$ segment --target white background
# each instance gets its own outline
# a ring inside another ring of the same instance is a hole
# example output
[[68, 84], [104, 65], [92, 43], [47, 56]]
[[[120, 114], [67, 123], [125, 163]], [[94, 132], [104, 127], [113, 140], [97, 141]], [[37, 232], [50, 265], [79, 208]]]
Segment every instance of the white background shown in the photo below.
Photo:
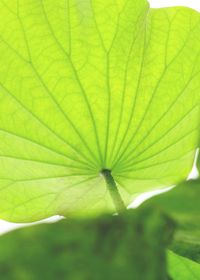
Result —
[[[200, 11], [200, 0], [149, 0], [151, 7], [157, 8], [158, 7], [177, 6], [186, 6], [197, 10]], [[26, 226], [30, 224], [17, 224], [11, 223], [1, 220], [0, 221], [0, 234], [2, 234], [8, 231], [12, 230], [16, 228]], [[155, 192], [151, 193], [149, 193], [142, 195], [135, 200], [132, 205], [132, 207], [136, 207], [137, 206], [143, 201], [147, 198], [155, 194]], [[56, 216], [49, 218], [39, 222], [53, 222], [58, 220], [62, 218], [58, 216]], [[197, 176], [197, 171], [194, 164], [194, 166], [193, 169], [189, 177], [191, 178], [192, 177], [193, 178]]]
[[196, 10], [200, 11], [200, 1], [198, 0], [148, 0], [150, 3], [152, 8], [153, 7], [160, 7], [177, 6], [184, 6], [192, 8]]

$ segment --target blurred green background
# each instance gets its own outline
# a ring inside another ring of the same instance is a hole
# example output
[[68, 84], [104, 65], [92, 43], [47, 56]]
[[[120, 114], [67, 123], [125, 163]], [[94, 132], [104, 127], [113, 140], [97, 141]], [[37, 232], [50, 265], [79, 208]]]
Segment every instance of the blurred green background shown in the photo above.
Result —
[[17, 230], [0, 237], [0, 279], [13, 280], [58, 279], [81, 280], [104, 280], [102, 279], [114, 280], [118, 279], [123, 280], [129, 279], [142, 280], [158, 280], [171, 279], [167, 277], [166, 256], [165, 248], [169, 243], [172, 236], [174, 225], [172, 221], [155, 210], [149, 209], [141, 210], [130, 210], [119, 216], [102, 216], [96, 219], [84, 220], [63, 220], [55, 224], [39, 225], [28, 228]]

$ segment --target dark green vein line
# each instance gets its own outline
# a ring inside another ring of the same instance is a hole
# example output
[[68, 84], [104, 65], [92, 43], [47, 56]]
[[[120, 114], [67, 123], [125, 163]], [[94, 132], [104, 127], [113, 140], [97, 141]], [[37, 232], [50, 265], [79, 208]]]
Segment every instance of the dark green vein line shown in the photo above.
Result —
[[[70, 9], [70, 5], [69, 0], [66, 0], [67, 6], [66, 4], [67, 8], [66, 6], [67, 10], [67, 14], [68, 24], [69, 40], [69, 56], [71, 56], [71, 51], [72, 47], [71, 44], [72, 46], [71, 38], [72, 34], [71, 33], [71, 22]], [[42, 1], [42, 5], [44, 5], [43, 3]]]
[[[133, 170], [133, 169], [120, 170], [117, 175], [119, 177], [123, 177], [127, 179], [138, 179], [140, 178], [141, 180], [145, 179], [144, 180], [148, 179], [149, 180], [153, 180], [158, 179], [160, 182], [161, 177], [159, 177], [159, 172], [155, 174], [158, 174], [158, 176], [153, 176], [150, 178], [146, 178], [144, 174], [146, 173], [144, 172], [139, 173], [143, 176], [138, 178], [135, 175], [131, 176], [127, 175], [127, 172], [132, 172], [132, 173], [136, 172], [140, 170], [144, 170], [147, 169], [160, 165], [160, 166], [166, 164], [170, 163], [171, 162], [180, 162], [180, 158], [181, 159], [186, 155], [192, 151], [193, 153], [193, 159], [191, 159], [191, 167], [192, 169], [193, 160], [195, 156], [196, 149], [195, 148], [191, 150], [186, 152], [179, 157], [174, 159], [164, 160], [166, 161], [157, 162], [153, 164], [140, 167], [137, 168]], [[169, 176], [165, 176], [161, 178], [166, 178]], [[187, 173], [186, 176], [188, 175]]]
[[119, 22], [121, 14], [120, 12], [118, 15], [117, 22], [117, 24], [114, 36], [113, 35], [112, 41], [110, 45], [109, 49], [106, 56], [106, 62], [107, 60], [106, 67], [106, 81], [108, 97], [107, 117], [107, 121], [106, 136], [105, 144], [104, 163], [104, 168], [106, 168], [108, 163], [107, 162], [108, 151], [108, 147], [110, 132], [110, 128], [111, 106], [111, 102], [112, 98], [111, 94], [110, 75], [110, 54], [114, 45], [118, 32], [119, 26]]
[[104, 157], [103, 168], [107, 168], [107, 158], [109, 137], [110, 129], [110, 124], [111, 106], [111, 95], [110, 78], [110, 61], [109, 54], [107, 54], [106, 59], [107, 63], [106, 64], [106, 75], [107, 93], [108, 93], [107, 98], [108, 103], [107, 108], [107, 116], [106, 133], [105, 145], [104, 152]]
[[[77, 183], [73, 184], [73, 186], [89, 180], [94, 179], [97, 177], [90, 174], [67, 174], [69, 175], [64, 175], [49, 177], [41, 177], [31, 178], [15, 180], [8, 178], [0, 178], [0, 180], [4, 180], [11, 181], [12, 184], [16, 184], [26, 182], [38, 181], [49, 180], [54, 180], [67, 178], [72, 177], [80, 177], [87, 176], [87, 179], [84, 179], [84, 180]], [[0, 191], [4, 189], [5, 188], [1, 188]], [[6, 188], [9, 186], [4, 187]]]
[[108, 145], [110, 129], [110, 124], [111, 104], [111, 96], [110, 77], [110, 60], [109, 55], [111, 51], [115, 41], [118, 31], [119, 25], [119, 21], [121, 13], [119, 13], [117, 19], [116, 29], [110, 45], [109, 50], [106, 49], [103, 39], [96, 20], [94, 9], [93, 5], [92, 0], [90, 0], [91, 7], [93, 15], [93, 19], [95, 24], [96, 29], [100, 39], [102, 47], [106, 55], [106, 84], [108, 96], [107, 94], [108, 101], [107, 110], [107, 115], [106, 134], [104, 150], [104, 157], [102, 165], [104, 165], [102, 167], [106, 168], [107, 164]]
[[167, 11], [165, 14], [168, 21], [168, 29], [165, 45], [165, 53], [164, 62], [165, 68], [167, 67], [168, 55], [168, 51], [167, 53], [168, 48], [171, 30], [171, 26], [173, 22], [177, 16], [178, 15], [178, 11], [176, 11], [171, 20], [171, 22], [168, 16]]
[[[142, 118], [139, 124], [128, 143], [120, 154], [120, 150], [121, 150], [125, 139], [130, 127], [132, 120], [134, 116], [134, 113], [136, 109], [137, 103], [137, 97], [139, 93], [140, 85], [142, 79], [142, 75], [144, 66], [145, 59], [145, 55], [148, 48], [146, 46], [146, 34], [145, 32], [144, 44], [142, 57], [142, 61], [141, 65], [140, 70], [138, 81], [135, 96], [134, 102], [131, 112], [132, 110], [132, 112], [129, 119], [126, 131], [125, 131], [123, 139], [119, 147], [118, 153], [119, 155], [117, 158], [117, 153], [114, 159], [115, 162], [114, 163], [113, 168], [115, 168], [115, 165], [119, 163], [120, 160], [124, 158], [124, 153], [126, 153], [126, 151], [134, 138], [134, 137], [139, 129], [143, 120], [144, 119]], [[147, 110], [150, 103], [150, 101], [147, 106]], [[145, 112], [143, 117], [147, 114], [145, 114]], [[146, 29], [145, 30], [147, 33]], [[147, 26], [146, 27], [147, 29]], [[150, 41], [150, 38], [149, 39]]]
[[[146, 49], [147, 51], [146, 44], [146, 29], [145, 27], [144, 39], [144, 43], [142, 52], [142, 56], [140, 69], [139, 73], [137, 86], [136, 88], [135, 97], [133, 101], [130, 117], [123, 137], [119, 145], [118, 150], [115, 155], [113, 159], [112, 166], [113, 170], [115, 167], [115, 166], [120, 158], [119, 156], [117, 159], [117, 157], [121, 150], [123, 146], [123, 144], [127, 136], [127, 133], [129, 129], [132, 119], [134, 114], [137, 101], [138, 93], [139, 93], [140, 81], [141, 81], [144, 64], [144, 60]], [[121, 157], [123, 155], [122, 153]]]
[[[173, 101], [168, 108], [164, 113], [158, 120], [144, 136], [141, 140], [129, 153], [124, 162], [129, 161], [127, 160], [131, 157], [129, 156], [133, 157], [133, 152], [145, 141], [146, 137], [150, 135], [155, 127], [159, 124], [170, 111], [176, 104], [178, 101], [180, 99], [187, 89], [192, 81], [199, 75], [200, 71], [199, 71], [195, 74], [193, 74], [193, 71], [195, 67], [195, 64], [192, 70], [192, 72], [188, 81], [184, 87], [181, 91], [179, 95]], [[158, 142], [164, 135], [165, 137], [165, 134], [159, 138], [158, 137]], [[197, 59], [200, 53], [199, 51], [196, 57]], [[176, 125], [175, 123], [174, 128]], [[156, 140], [155, 144], [157, 142]], [[148, 146], [151, 147], [151, 146], [152, 145]], [[168, 131], [167, 132], [168, 134]], [[143, 154], [143, 151], [142, 152]], [[141, 156], [141, 153], [140, 154]]]
[[[144, 136], [140, 142], [129, 152], [129, 154], [124, 161], [125, 162], [123, 163], [128, 162], [134, 158], [132, 157], [136, 157], [139, 155], [143, 154], [143, 152], [144, 152], [150, 148], [150, 147], [158, 142], [174, 128], [181, 122], [188, 113], [185, 114], [182, 119], [181, 119], [176, 123], [168, 130], [162, 135], [158, 138], [156, 140], [153, 144], [150, 145], [141, 152], [135, 155], [133, 154], [137, 149], [145, 140], [152, 132], [159, 123], [161, 123], [165, 116], [170, 113], [170, 110], [175, 106], [179, 99], [183, 95], [190, 84], [197, 75], [199, 75], [200, 71], [194, 75], [191, 79], [189, 79], [183, 90], [181, 92], [176, 98], [170, 105], [166, 111], [164, 113], [152, 127]], [[193, 110], [197, 105], [196, 105], [191, 109]]]
[[[85, 146], [88, 151], [92, 156], [94, 160], [93, 162], [85, 155], [84, 154], [85, 159], [86, 159], [92, 163], [90, 164], [94, 164], [95, 166], [95, 162], [96, 158], [95, 159], [94, 155], [89, 148], [87, 144], [80, 133], [79, 132], [78, 130], [70, 119], [63, 110], [60, 106], [59, 104], [50, 92], [48, 88], [46, 86], [42, 79], [41, 79], [39, 74], [33, 65], [34, 64], [31, 64], [34, 72], [35, 72], [42, 84], [49, 93], [49, 95], [55, 103], [58, 108], [63, 114], [65, 118], [70, 124], [82, 142]], [[83, 155], [81, 152], [80, 153]]]
[[[59, 139], [66, 144], [66, 141], [60, 136], [55, 133], [55, 131], [54, 131], [48, 126], [44, 123], [43, 122], [41, 119], [39, 119], [37, 115], [36, 115], [32, 112], [26, 107], [25, 107], [23, 103], [19, 100], [6, 88], [5, 87], [4, 85], [0, 83], [1, 86], [7, 93], [11, 97], [26, 111], [40, 123], [44, 125], [43, 126], [47, 129]], [[84, 164], [84, 165], [89, 163], [87, 161], [85, 162], [78, 159], [78, 160], [66, 155], [66, 157], [71, 159], [72, 160], [76, 162], [79, 161], [79, 162]], [[75, 150], [77, 154], [80, 154], [79, 150], [74, 147], [73, 146], [73, 150]]]
[[[44, 196], [48, 196], [50, 194], [52, 195], [53, 194], [55, 197], [53, 201], [54, 201], [58, 198], [57, 197], [61, 195], [62, 193], [67, 191], [73, 187], [81, 184], [91, 180], [95, 178], [92, 177], [71, 185], [67, 187], [63, 188], [64, 189], [58, 192], [60, 193], [54, 192], [55, 193], [49, 193], [45, 194], [35, 197], [32, 198], [27, 201], [22, 202], [16, 206], [15, 204], [14, 207], [11, 207], [2, 212], [1, 213], [1, 214], [6, 212], [12, 209], [13, 209], [12, 213], [14, 213], [13, 212], [16, 208], [26, 204], [29, 202], [42, 197]], [[1, 189], [0, 190], [0, 191], [7, 188], [11, 187], [14, 183], [15, 182], [8, 184], [5, 188]], [[10, 215], [12, 216], [12, 214]], [[91, 191], [91, 188], [90, 189]]]
[[134, 48], [136, 42], [138, 38], [138, 34], [139, 36], [141, 33], [142, 28], [144, 27], [145, 22], [145, 20], [139, 29], [138, 29], [137, 33], [134, 38], [130, 47], [130, 49], [128, 53], [127, 60], [125, 65], [125, 69], [123, 81], [124, 81], [123, 84], [122, 92], [121, 103], [119, 119], [115, 135], [114, 140], [115, 138], [114, 144], [113, 142], [113, 147], [110, 156], [110, 161], [113, 162], [113, 160], [112, 158], [115, 151], [116, 146], [117, 142], [116, 140], [118, 137], [119, 132], [122, 121], [123, 112], [125, 95], [127, 83], [128, 73], [128, 68], [130, 61], [131, 54]]
[[118, 31], [119, 25], [119, 21], [121, 13], [118, 14], [116, 28], [115, 32], [110, 45], [109, 49], [107, 50], [104, 43], [102, 35], [99, 29], [98, 24], [96, 20], [96, 18], [92, 0], [90, 0], [91, 8], [93, 14], [93, 18], [95, 26], [96, 29], [99, 36], [102, 47], [106, 55], [106, 71], [105, 69], [106, 75], [106, 84], [108, 96], [107, 94], [108, 101], [107, 110], [107, 116], [106, 135], [104, 151], [104, 157], [102, 160], [102, 167], [106, 168], [107, 164], [108, 142], [109, 140], [110, 127], [110, 123], [111, 105], [111, 96], [110, 77], [110, 60], [109, 55], [111, 51], [115, 41]]
[[[171, 104], [168, 108], [164, 113], [152, 127], [145, 135], [137, 145], [131, 150], [126, 158], [127, 159], [123, 161], [126, 162], [128, 162], [132, 159], [129, 157], [135, 157], [138, 155], [134, 155], [133, 152], [145, 141], [146, 137], [150, 135], [155, 127], [162, 121], [167, 114], [169, 114], [171, 109], [175, 106], [179, 99], [183, 95], [190, 84], [193, 80], [194, 79], [199, 75], [200, 71], [194, 75], [194, 76], [189, 79], [184, 88], [181, 92]], [[181, 119], [176, 123], [160, 137], [152, 144], [154, 144], [158, 142], [174, 128], [180, 121], [181, 123]], [[187, 116], [187, 112], [183, 117]], [[144, 152], [142, 151], [143, 152], [139, 153], [140, 155]], [[149, 146], [149, 147], [150, 148], [152, 145]], [[198, 105], [194, 106], [195, 107]]]
[[[45, 123], [35, 114], [26, 107], [25, 107], [23, 103], [18, 99], [6, 88], [5, 87], [2, 83], [0, 83], [1, 87], [19, 104], [30, 114], [41, 124], [47, 129], [55, 136], [59, 139], [63, 141], [62, 142], [68, 145], [69, 147], [77, 152], [77, 154], [81, 154], [80, 150], [78, 151], [73, 145], [66, 141], [67, 140], [63, 138], [59, 135], [53, 130]], [[29, 61], [24, 60], [24, 58], [17, 52], [5, 41], [1, 38], [2, 42], [4, 42], [15, 54], [19, 56], [19, 58], [23, 59], [29, 66], [31, 66]], [[70, 158], [70, 157], [66, 155], [66, 157]], [[88, 160], [86, 160], [85, 164], [86, 164]], [[83, 154], [82, 157], [84, 157]], [[76, 158], [75, 161], [77, 161]]]
[[[90, 177], [92, 178], [88, 178], [79, 182], [78, 182], [67, 187], [65, 187], [61, 190], [58, 191], [60, 192], [51, 193], [55, 195], [54, 200], [53, 198], [54, 203], [62, 194], [63, 196], [63, 193], [70, 190], [74, 187], [82, 184], [94, 179], [94, 177]], [[8, 188], [12, 185], [13, 185], [12, 183], [8, 185], [7, 188]], [[89, 187], [89, 191], [90, 190], [93, 188]], [[50, 205], [46, 208], [44, 209], [47, 209]], [[82, 194], [81, 197], [79, 198], [82, 198]], [[36, 198], [37, 200], [37, 197]]]
[[[123, 175], [121, 174], [117, 175], [118, 179], [119, 182], [119, 178], [129, 179], [134, 181], [138, 180], [136, 181], [141, 181], [141, 182], [145, 181], [149, 182], [147, 181], [154, 181], [154, 184], [155, 188], [153, 189], [151, 188], [150, 190], [155, 190], [156, 188], [155, 181], [157, 185], [157, 183], [162, 179], [162, 181], [164, 178], [168, 178], [167, 176], [163, 176], [162, 178], [160, 176], [158, 177], [147, 177], [145, 176], [144, 178], [144, 173], [141, 174], [142, 177], [138, 177], [134, 175], [134, 177], [129, 176], [126, 174], [127, 175]], [[169, 187], [169, 185], [165, 185], [163, 188], [163, 184], [159, 186], [163, 189], [165, 187]], [[122, 186], [126, 189], [127, 186], [125, 185]], [[138, 194], [138, 191], [135, 193]], [[123, 184], [121, 183], [120, 183], [121, 185]], [[142, 191], [145, 192], [145, 190]], [[133, 192], [134, 194], [134, 189]]]
[[79, 167], [71, 165], [58, 163], [50, 162], [43, 160], [35, 159], [31, 158], [31, 159], [20, 157], [9, 155], [4, 155], [6, 154], [1, 155], [0, 153], [0, 158], [5, 158], [18, 160], [23, 161], [39, 163], [43, 164], [52, 165], [50, 166], [64, 167], [77, 169], [84, 170], [91, 170], [92, 172], [92, 169], [88, 169], [83, 167]]
[[[128, 149], [131, 143], [137, 134], [137, 133], [141, 127], [143, 122], [144, 121], [147, 114], [155, 97], [157, 90], [158, 92], [159, 87], [169, 68], [173, 63], [180, 55], [184, 49], [184, 48], [189, 37], [191, 37], [192, 34], [190, 33], [184, 43], [182, 47], [179, 51], [169, 63], [163, 70], [152, 93], [152, 95], [148, 103], [145, 111], [144, 114], [135, 131], [120, 155], [118, 157], [114, 165], [115, 166], [120, 160], [123, 161], [123, 158], [126, 158], [128, 151]], [[197, 23], [196, 28], [198, 25]]]
[[[71, 211], [72, 206], [71, 208], [72, 203], [74, 208], [79, 202], [80, 201], [84, 199], [86, 199], [84, 198], [88, 196], [87, 195], [93, 188], [93, 186], [89, 186], [85, 192], [78, 197], [76, 199], [75, 204], [74, 201], [69, 204], [68, 202], [68, 207], [70, 210]], [[67, 191], [68, 191], [68, 189], [64, 191], [63, 192], [63, 193]]]
[[[90, 181], [94, 179], [96, 179], [96, 175], [95, 177], [91, 177], [76, 183], [71, 185], [67, 187], [65, 187], [60, 191], [57, 193], [53, 201], [56, 202], [56, 200], [58, 200], [61, 195], [66, 192], [71, 190], [72, 188], [82, 184]], [[85, 194], [86, 194], [90, 191], [91, 191], [93, 187], [89, 186], [87, 190], [84, 194], [81, 194], [81, 195], [78, 200], [80, 200], [84, 196], [85, 198]], [[71, 205], [69, 203], [67, 207], [71, 209]], [[51, 202], [49, 205], [49, 206], [46, 207], [46, 209], [51, 206]], [[73, 204], [74, 207], [74, 202], [72, 202]], [[61, 214], [60, 212], [57, 214]], [[76, 202], [77, 204], [77, 201]]]
[[12, 216], [14, 215], [14, 211], [17, 210], [15, 209], [23, 206], [26, 208], [26, 206], [25, 205], [37, 199], [39, 199], [46, 196], [46, 197], [50, 195], [56, 195], [56, 193], [55, 192], [51, 192], [49, 193], [43, 194], [36, 197], [32, 197], [32, 198], [22, 202], [20, 204], [14, 205], [11, 207], [10, 207], [3, 211], [1, 211], [1, 216], [4, 212], [5, 213], [9, 211], [12, 211], [9, 216], [9, 220], [12, 220]]
[[[71, 68], [74, 74], [74, 76], [76, 80], [83, 95], [89, 113], [91, 117], [92, 124], [94, 129], [95, 136], [97, 141], [97, 146], [99, 154], [101, 161], [102, 163], [102, 158], [99, 140], [97, 129], [94, 116], [86, 93], [84, 88], [78, 75], [75, 67], [70, 56], [69, 55], [60, 43], [57, 38], [54, 32], [47, 16], [43, 2], [42, 0], [41, 2], [41, 6], [43, 11], [44, 17], [46, 20], [46, 22], [51, 33], [55, 41], [60, 49], [66, 57], [71, 66]], [[91, 150], [89, 152], [93, 154]]]
[[104, 43], [103, 38], [100, 31], [96, 20], [95, 13], [93, 5], [93, 1], [91, 0], [90, 0], [90, 4], [93, 15], [93, 18], [96, 29], [99, 36], [100, 42], [105, 54], [106, 54], [106, 65], [105, 69], [106, 75], [106, 84], [108, 93], [108, 102], [107, 117], [106, 134], [105, 146], [104, 151], [104, 157], [101, 150], [101, 160], [102, 164], [101, 168], [106, 167], [106, 161], [107, 147], [109, 124], [108, 119], [110, 119], [110, 88], [108, 79], [110, 79], [107, 76], [108, 76], [109, 70], [109, 59], [108, 57], [106, 48]]
[[[8, 131], [4, 129], [0, 128], [0, 132], [2, 132], [13, 136], [27, 141], [44, 149], [61, 156], [62, 157], [72, 160], [67, 156], [66, 155], [66, 154], [60, 152], [51, 148], [51, 147], [46, 146], [43, 144], [34, 140], [21, 135], [15, 134], [14, 132]], [[79, 162], [84, 165], [82, 166], [83, 169], [86, 167], [83, 167], [84, 166], [86, 166], [86, 163], [84, 162], [85, 163]], [[89, 169], [92, 167], [88, 167], [85, 169]], [[75, 160], [76, 159], [72, 159], [74, 162]]]
[[[94, 162], [93, 163], [95, 164], [96, 159], [94, 155], [78, 130], [75, 126], [71, 120], [66, 114], [63, 110], [59, 103], [57, 101], [54, 96], [49, 89], [43, 80], [40, 76], [33, 63], [31, 52], [27, 38], [24, 27], [23, 23], [19, 16], [18, 15], [18, 19], [22, 28], [26, 45], [27, 47], [28, 55], [29, 53], [30, 64], [33, 71], [37, 77], [39, 81], [42, 85], [44, 89], [45, 89], [49, 96], [53, 101], [58, 109], [69, 123], [74, 130], [77, 135], [85, 146], [88, 151], [92, 156], [94, 158]], [[89, 161], [91, 160], [89, 159], [84, 154], [85, 159]], [[84, 155], [79, 151], [81, 153], [82, 157]]]
[[[138, 167], [137, 169], [136, 165], [147, 160], [154, 158], [156, 156], [157, 156], [163, 152], [167, 151], [169, 149], [179, 143], [180, 143], [193, 133], [195, 132], [197, 133], [198, 129], [197, 127], [187, 133], [183, 136], [181, 136], [178, 140], [167, 146], [150, 156], [146, 158], [133, 162], [135, 165], [133, 166], [132, 163], [130, 163], [126, 165], [121, 165], [121, 167], [120, 171], [123, 171], [124, 173], [124, 169], [127, 172], [132, 170], [133, 171], [138, 170]], [[139, 169], [143, 169], [143, 167], [139, 168]], [[133, 167], [132, 168], [128, 169], [129, 167]], [[148, 166], [151, 167], [151, 165]], [[157, 164], [159, 164], [158, 162]], [[162, 164], [161, 162], [160, 164]], [[145, 166], [144, 168], [146, 168]]]
[[[134, 158], [141, 158], [139, 157], [143, 154], [153, 146], [158, 143], [171, 132], [175, 128], [179, 125], [179, 123], [183, 121], [184, 117], [185, 118], [191, 113], [198, 107], [200, 106], [196, 105], [192, 108], [192, 109], [187, 112], [183, 118], [183, 119], [181, 119], [163, 135], [158, 139], [155, 140], [157, 141], [154, 141], [151, 145], [146, 148], [140, 153], [138, 153], [138, 154], [134, 156], [135, 157], [129, 160], [130, 161], [125, 161], [124, 160], [123, 165], [125, 164], [126, 165], [131, 163], [129, 162], [133, 162], [135, 163]], [[146, 158], [145, 159], [145, 160], [149, 158], [148, 157]]]

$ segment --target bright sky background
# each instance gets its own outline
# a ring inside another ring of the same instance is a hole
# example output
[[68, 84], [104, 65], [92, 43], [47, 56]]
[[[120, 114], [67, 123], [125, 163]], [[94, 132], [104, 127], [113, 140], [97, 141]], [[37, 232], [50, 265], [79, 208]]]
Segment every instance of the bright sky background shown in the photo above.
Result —
[[[149, 0], [151, 7], [157, 8], [158, 7], [177, 6], [186, 6], [197, 10], [200, 11], [200, 0]], [[22, 227], [29, 225], [30, 224], [19, 224], [11, 223], [1, 220], [0, 221], [0, 234], [2, 234], [6, 232], [17, 228]], [[154, 195], [159, 192], [158, 191], [154, 192], [147, 193], [140, 196], [132, 203], [132, 207], [136, 207], [149, 197]], [[48, 222], [53, 222], [58, 220], [62, 218], [58, 216], [54, 216], [54, 217], [49, 218], [39, 222], [39, 223]], [[190, 174], [188, 178], [195, 178], [197, 175], [197, 171], [195, 165], [194, 165], [193, 169]], [[31, 223], [34, 224], [36, 223]]]

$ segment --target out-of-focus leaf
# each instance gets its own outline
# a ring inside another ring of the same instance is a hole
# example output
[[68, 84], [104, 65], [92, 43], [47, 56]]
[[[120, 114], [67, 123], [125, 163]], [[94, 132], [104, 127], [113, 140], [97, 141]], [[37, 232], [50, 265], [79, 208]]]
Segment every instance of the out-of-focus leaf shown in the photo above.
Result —
[[100, 174], [101, 169], [109, 169], [118, 185], [119, 191], [126, 205], [130, 203], [133, 195], [174, 184], [186, 178], [191, 168], [197, 143], [198, 123], [198, 107], [200, 96], [200, 39], [200, 18], [199, 13], [187, 8], [150, 9], [146, 0], [86, 0], [82, 1], [48, 0], [39, 1], [33, 0], [0, 0], [0, 167], [0, 217], [12, 221], [33, 221], [56, 214], [64, 215], [98, 213], [105, 211], [115, 211], [103, 178]]
[[161, 211], [172, 217], [176, 222], [177, 226], [176, 237], [177, 239], [190, 242], [199, 243], [200, 241], [200, 205], [199, 201], [200, 197], [200, 180], [189, 180], [178, 185], [169, 191], [153, 197], [146, 201], [141, 207], [155, 207]]
[[170, 249], [180, 255], [191, 259], [192, 260], [197, 262], [200, 263], [200, 234], [199, 236], [199, 242], [197, 243], [186, 241], [180, 240], [176, 240], [170, 245]]
[[176, 229], [173, 242], [171, 245], [171, 249], [176, 252], [184, 256], [192, 259], [198, 262], [200, 258], [200, 180], [190, 180], [180, 184], [169, 191], [160, 195], [158, 195], [148, 200], [144, 203], [142, 207], [147, 207], [151, 206], [156, 208], [168, 215], [176, 222]]
[[[198, 151], [197, 154], [196, 166], [199, 173], [200, 173], [200, 151]], [[200, 150], [200, 135], [199, 137], [199, 146], [198, 144]]]
[[199, 280], [200, 278], [200, 264], [197, 263], [173, 253], [174, 252], [169, 251], [168, 254], [168, 261], [170, 276], [171, 276], [173, 280]]
[[165, 249], [171, 238], [173, 230], [173, 222], [156, 211], [150, 209], [146, 210], [130, 210], [119, 216], [102, 216], [97, 219], [87, 220], [64, 220], [55, 224], [35, 226], [31, 228], [21, 229], [3, 236], [0, 239], [0, 275], [3, 275], [3, 280], [27, 280], [44, 279], [53, 280], [57, 279], [90, 280], [154, 280], [163, 280], [167, 279], [167, 274]]

